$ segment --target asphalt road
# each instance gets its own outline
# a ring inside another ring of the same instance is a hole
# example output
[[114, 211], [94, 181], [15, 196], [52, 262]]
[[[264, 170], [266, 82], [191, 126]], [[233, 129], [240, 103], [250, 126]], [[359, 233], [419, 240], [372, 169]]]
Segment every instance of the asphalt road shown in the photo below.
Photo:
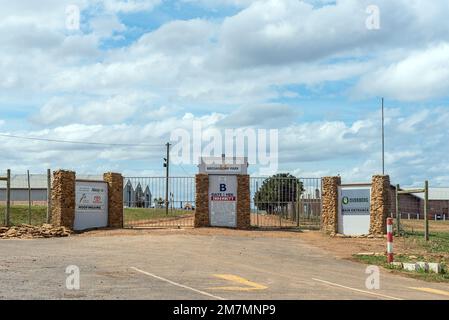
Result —
[[[380, 290], [371, 290], [366, 287], [366, 265], [335, 258], [331, 254], [310, 245], [298, 238], [272, 238], [231, 235], [191, 235], [174, 232], [168, 235], [108, 236], [76, 236], [58, 239], [6, 240], [0, 241], [0, 299], [7, 299], [357, 299], [449, 299], [449, 285], [429, 283], [380, 271]], [[66, 268], [70, 265], [76, 265], [80, 271], [80, 290], [70, 290], [66, 289]]]

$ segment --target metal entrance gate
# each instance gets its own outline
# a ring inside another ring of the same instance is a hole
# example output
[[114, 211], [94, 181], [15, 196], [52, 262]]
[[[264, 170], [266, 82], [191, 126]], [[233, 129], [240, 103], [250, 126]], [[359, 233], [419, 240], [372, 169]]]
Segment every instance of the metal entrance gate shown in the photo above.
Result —
[[321, 178], [297, 178], [290, 176], [285, 176], [279, 175], [267, 178], [257, 177], [250, 177], [250, 183], [251, 205], [251, 224], [253, 227], [266, 228], [300, 228], [319, 229], [321, 218]]
[[[250, 177], [251, 212], [251, 226], [257, 228], [305, 228], [316, 229], [320, 228], [321, 212], [321, 178], [298, 178], [282, 177]], [[124, 202], [124, 226], [130, 228], [167, 228], [194, 227], [195, 200], [195, 177], [169, 177], [169, 188], [168, 207], [165, 202], [166, 177], [125, 177], [124, 182], [123, 198]]]
[[166, 203], [166, 177], [124, 177], [124, 184], [123, 196], [124, 204], [124, 226], [130, 228], [169, 228], [194, 227], [195, 193], [195, 177], [170, 177], [168, 180], [168, 203]]

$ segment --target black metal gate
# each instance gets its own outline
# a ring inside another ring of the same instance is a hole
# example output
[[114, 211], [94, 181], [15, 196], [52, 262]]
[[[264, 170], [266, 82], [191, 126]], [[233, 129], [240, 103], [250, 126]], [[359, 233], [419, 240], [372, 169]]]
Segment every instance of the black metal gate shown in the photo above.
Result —
[[279, 175], [265, 178], [259, 177], [250, 177], [251, 207], [251, 226], [261, 228], [300, 228], [317, 229], [320, 227], [321, 213], [321, 178], [298, 178], [287, 175]]
[[194, 226], [195, 194], [195, 177], [172, 177], [168, 178], [168, 201], [166, 201], [166, 177], [125, 177], [124, 182], [123, 196], [124, 204], [124, 226], [128, 228], [182, 228]]
[[[298, 178], [280, 175], [272, 177], [250, 177], [251, 214], [251, 226], [257, 228], [305, 228], [316, 229], [320, 228], [321, 212], [321, 178]], [[168, 182], [168, 199], [166, 203], [166, 177], [125, 177], [124, 182], [123, 196], [124, 202], [124, 226], [128, 228], [185, 228], [194, 226], [195, 200], [195, 177], [169, 177]]]

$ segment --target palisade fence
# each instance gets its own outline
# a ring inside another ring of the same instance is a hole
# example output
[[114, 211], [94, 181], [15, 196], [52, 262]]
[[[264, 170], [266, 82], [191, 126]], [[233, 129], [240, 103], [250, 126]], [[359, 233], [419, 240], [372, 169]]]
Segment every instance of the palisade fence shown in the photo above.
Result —
[[[251, 226], [259, 228], [319, 228], [321, 216], [321, 178], [267, 177], [250, 177], [251, 214]], [[125, 177], [123, 194], [124, 208], [124, 227], [140, 228], [189, 227], [194, 227], [195, 193], [195, 177], [168, 177], [168, 205], [166, 205], [166, 177]]]
[[320, 227], [321, 215], [321, 178], [316, 178], [276, 177], [269, 178], [261, 177], [250, 177], [251, 206], [251, 225], [255, 227], [264, 228], [304, 228], [317, 229]]
[[141, 227], [193, 227], [194, 223], [195, 195], [195, 177], [168, 177], [168, 206], [166, 203], [166, 194], [167, 186], [165, 177], [124, 177], [124, 184], [123, 196], [124, 206], [124, 223], [125, 227], [132, 227], [136, 228]]
[[[0, 221], [1, 225], [17, 225], [24, 224], [39, 225], [47, 223], [51, 206], [49, 199], [51, 192], [51, 177], [50, 170], [40, 173], [20, 172], [7, 170], [5, 174], [0, 174], [0, 210], [1, 214]], [[8, 203], [8, 193], [9, 195], [9, 206]]]

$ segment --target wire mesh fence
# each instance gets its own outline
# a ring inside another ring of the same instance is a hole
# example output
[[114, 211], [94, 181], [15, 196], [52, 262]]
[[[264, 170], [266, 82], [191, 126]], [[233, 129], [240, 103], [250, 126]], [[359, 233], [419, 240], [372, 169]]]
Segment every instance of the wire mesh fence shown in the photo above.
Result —
[[300, 178], [279, 175], [268, 178], [256, 177], [251, 177], [250, 182], [251, 206], [251, 224], [253, 227], [266, 228], [299, 228], [297, 227], [316, 229], [320, 227], [321, 213], [321, 179], [317, 178]]
[[[194, 223], [195, 197], [195, 177], [169, 177], [167, 186], [165, 177], [125, 177], [124, 182], [123, 198], [124, 200], [124, 223], [125, 227], [153, 227], [157, 228], [164, 227], [193, 227]], [[166, 193], [168, 190], [168, 201], [166, 201]]]
[[31, 173], [11, 172], [10, 177], [10, 187], [9, 191], [10, 199], [10, 203], [9, 218], [7, 215], [7, 196], [8, 192], [6, 180], [0, 180], [0, 209], [2, 216], [0, 220], [3, 225], [18, 225], [23, 224], [40, 225], [47, 222], [47, 218], [48, 196], [49, 192], [48, 187], [48, 173]]
[[[392, 216], [395, 222], [395, 228], [397, 234], [398, 230], [402, 235], [417, 236], [423, 236], [424, 238], [426, 225], [425, 220], [425, 212], [424, 207], [425, 203], [424, 198], [424, 193], [412, 193], [408, 194], [402, 194], [398, 195], [397, 204], [398, 202], [398, 214], [395, 207], [392, 211]], [[448, 194], [443, 194], [448, 192], [449, 188], [429, 188], [430, 192], [427, 215], [430, 235], [438, 233], [444, 233], [449, 234], [449, 205]], [[392, 199], [396, 202], [395, 193]]]

